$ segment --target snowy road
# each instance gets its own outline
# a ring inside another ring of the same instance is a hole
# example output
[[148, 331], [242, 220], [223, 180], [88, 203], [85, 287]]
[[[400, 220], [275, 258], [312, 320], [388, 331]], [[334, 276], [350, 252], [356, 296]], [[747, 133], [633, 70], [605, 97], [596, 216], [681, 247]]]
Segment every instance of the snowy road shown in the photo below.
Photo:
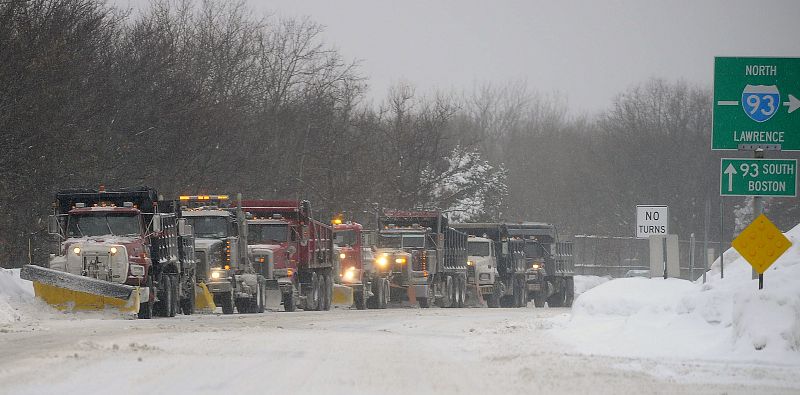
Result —
[[0, 333], [0, 394], [105, 393], [140, 393], [148, 386], [152, 393], [218, 394], [239, 392], [252, 393], [382, 394], [387, 393], [590, 393], [595, 394], [610, 393], [797, 393], [798, 388], [786, 387], [787, 376], [796, 374], [791, 367], [762, 367], [726, 362], [640, 359], [584, 355], [557, 343], [552, 334], [570, 315], [569, 309], [421, 309], [406, 308], [375, 311], [336, 310], [331, 312], [270, 313], [255, 315], [197, 315], [173, 319], [131, 320], [98, 316], [37, 321]]

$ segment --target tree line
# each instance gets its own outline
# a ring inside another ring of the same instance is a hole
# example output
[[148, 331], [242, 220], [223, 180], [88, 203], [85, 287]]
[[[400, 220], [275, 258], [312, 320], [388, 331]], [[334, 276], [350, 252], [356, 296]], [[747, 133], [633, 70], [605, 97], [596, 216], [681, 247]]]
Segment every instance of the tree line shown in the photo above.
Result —
[[[685, 237], [691, 232], [702, 232], [705, 200], [712, 200], [712, 224], [719, 223], [719, 153], [710, 151], [711, 97], [709, 88], [654, 79], [622, 91], [603, 113], [595, 115], [573, 115], [563, 97], [542, 95], [524, 84], [486, 85], [463, 91], [421, 95], [409, 84], [397, 83], [377, 105], [368, 101], [369, 82], [358, 66], [324, 41], [324, 28], [309, 18], [255, 17], [244, 2], [157, 0], [136, 16], [97, 0], [0, 0], [0, 217], [0, 266], [18, 266], [28, 261], [29, 239], [38, 260], [46, 259], [48, 237], [44, 234], [54, 192], [62, 188], [150, 185], [167, 197], [200, 193], [241, 193], [246, 197], [309, 199], [322, 216], [340, 212], [367, 222], [376, 208], [441, 208], [456, 220], [531, 220], [557, 223], [562, 234], [632, 235], [635, 204], [669, 204], [673, 232]], [[796, 199], [775, 199], [767, 205], [783, 230], [800, 221], [800, 209]], [[723, 212], [726, 218], [744, 207], [743, 199], [725, 198]], [[712, 236], [719, 238], [720, 226], [711, 226]], [[735, 225], [731, 219], [725, 234], [732, 235]]]

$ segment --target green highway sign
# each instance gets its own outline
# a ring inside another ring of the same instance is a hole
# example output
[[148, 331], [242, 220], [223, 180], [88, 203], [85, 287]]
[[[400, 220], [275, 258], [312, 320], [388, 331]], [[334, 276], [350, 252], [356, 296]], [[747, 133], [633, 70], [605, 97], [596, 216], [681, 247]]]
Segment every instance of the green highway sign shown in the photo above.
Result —
[[712, 150], [754, 150], [758, 149], [787, 151], [800, 149], [800, 58], [720, 57], [716, 57], [714, 68], [714, 90], [712, 138]]
[[797, 159], [745, 159], [721, 158], [720, 189], [721, 196], [772, 196], [791, 197], [796, 196], [797, 172]]

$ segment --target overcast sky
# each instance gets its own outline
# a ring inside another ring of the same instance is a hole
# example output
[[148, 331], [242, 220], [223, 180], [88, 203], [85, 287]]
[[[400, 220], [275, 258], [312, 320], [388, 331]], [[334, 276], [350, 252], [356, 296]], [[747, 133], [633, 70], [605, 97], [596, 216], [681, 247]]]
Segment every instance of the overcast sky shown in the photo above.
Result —
[[[523, 81], [532, 89], [544, 93], [558, 92], [566, 97], [573, 112], [593, 112], [606, 108], [616, 94], [651, 77], [685, 81], [711, 86], [714, 56], [800, 56], [800, 1], [721, 1], [598, 1], [379, 0], [249, 0], [255, 12], [268, 12], [283, 16], [306, 16], [326, 26], [325, 41], [336, 46], [346, 57], [361, 60], [361, 70], [369, 79], [372, 97], [379, 101], [391, 85], [403, 80], [415, 85], [419, 91], [471, 89], [475, 84]], [[120, 5], [139, 4], [144, 0], [115, 0]]]

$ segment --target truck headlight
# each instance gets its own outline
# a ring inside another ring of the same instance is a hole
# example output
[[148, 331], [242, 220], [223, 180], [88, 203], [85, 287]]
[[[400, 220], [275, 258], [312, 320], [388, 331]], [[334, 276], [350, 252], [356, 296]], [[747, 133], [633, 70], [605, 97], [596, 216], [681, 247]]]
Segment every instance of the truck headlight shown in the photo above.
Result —
[[220, 277], [220, 272], [218, 271], [212, 271], [211, 275], [212, 279], [219, 279]]
[[143, 277], [145, 273], [145, 267], [141, 265], [133, 264], [131, 265], [130, 266], [130, 273], [132, 276], [139, 277]]
[[346, 258], [346, 254], [344, 253], [340, 253], [339, 257], [340, 259], [344, 259]]
[[73, 251], [75, 255], [80, 255], [81, 249], [82, 248], [75, 246], [77, 247], [74, 247]]
[[116, 254], [118, 251], [119, 250], [115, 247], [111, 247], [110, 250], [110, 254], [112, 255], [116, 255]]
[[382, 255], [376, 259], [376, 263], [380, 266], [382, 267], [386, 267], [388, 263], [388, 260], [386, 255]]
[[353, 267], [348, 268], [343, 275], [343, 280], [346, 281], [353, 281], [355, 277], [355, 268]]
[[467, 263], [468, 266], [473, 266], [475, 265], [474, 261], [469, 260]]
[[395, 259], [395, 263], [400, 264], [405, 264], [406, 262], [406, 258], [404, 257], [400, 257]]
[[535, 263], [533, 264], [532, 265], [532, 269], [535, 270], [539, 269], [540, 265]]

